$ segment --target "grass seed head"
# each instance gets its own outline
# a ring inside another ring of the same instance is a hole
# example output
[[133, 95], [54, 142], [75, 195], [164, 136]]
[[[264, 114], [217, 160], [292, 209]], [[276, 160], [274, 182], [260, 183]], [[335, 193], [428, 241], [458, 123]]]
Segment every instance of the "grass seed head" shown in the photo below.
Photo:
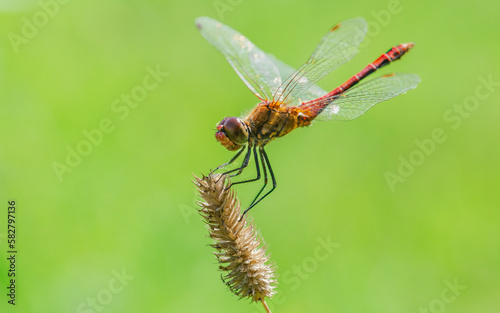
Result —
[[251, 222], [247, 221], [247, 217], [241, 218], [240, 205], [233, 191], [229, 188], [225, 178], [218, 173], [207, 177], [199, 178], [195, 176], [195, 183], [202, 199], [198, 204], [200, 208], [199, 213], [205, 220], [210, 236], [213, 240], [212, 247], [216, 250], [214, 254], [220, 264], [219, 268], [227, 273], [222, 277], [225, 283], [233, 293], [241, 298], [249, 298], [253, 301], [263, 301], [265, 297], [271, 298], [275, 293], [276, 276], [274, 272], [274, 265], [266, 264], [270, 260], [260, 236]]

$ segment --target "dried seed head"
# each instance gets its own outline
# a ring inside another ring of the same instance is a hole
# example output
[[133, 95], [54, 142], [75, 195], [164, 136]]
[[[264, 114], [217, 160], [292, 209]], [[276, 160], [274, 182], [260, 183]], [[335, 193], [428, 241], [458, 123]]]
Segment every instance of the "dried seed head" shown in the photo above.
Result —
[[201, 216], [205, 219], [210, 236], [215, 241], [211, 246], [216, 249], [214, 253], [220, 264], [219, 268], [227, 273], [222, 279], [233, 293], [241, 298], [249, 297], [254, 301], [261, 301], [265, 304], [264, 297], [271, 298], [275, 293], [276, 278], [273, 265], [266, 264], [270, 257], [266, 255], [266, 249], [261, 243], [260, 237], [253, 224], [248, 222], [246, 217], [241, 219], [240, 205], [233, 191], [227, 188], [226, 179], [219, 174], [215, 174], [207, 177], [199, 178], [195, 176], [195, 183], [203, 201], [198, 202]]

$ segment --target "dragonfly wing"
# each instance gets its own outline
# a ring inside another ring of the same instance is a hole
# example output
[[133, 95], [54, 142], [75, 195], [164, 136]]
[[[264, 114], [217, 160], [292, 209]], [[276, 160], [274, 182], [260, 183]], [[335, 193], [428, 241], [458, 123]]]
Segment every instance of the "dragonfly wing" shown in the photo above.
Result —
[[[286, 104], [290, 106], [295, 106], [300, 104], [300, 103], [319, 98], [319, 97], [323, 96], [328, 93], [317, 85], [312, 85], [300, 95], [300, 98], [294, 99]], [[292, 67], [281, 61], [268, 52], [268, 56], [274, 63], [278, 69], [281, 77], [290, 77], [296, 70]]]
[[308, 104], [308, 108], [315, 105], [323, 105], [325, 101], [330, 102], [323, 112], [321, 112], [317, 119], [320, 120], [342, 120], [342, 121], [355, 119], [363, 114], [377, 103], [387, 100], [404, 93], [409, 90], [416, 88], [421, 78], [415, 74], [410, 74], [400, 73], [385, 75], [361, 84], [355, 86], [341, 94], [330, 98], [320, 99], [315, 103], [313, 102]]
[[231, 28], [213, 19], [206, 17], [200, 17], [195, 20], [195, 23], [203, 37], [220, 52], [222, 53], [242, 80], [253, 93], [262, 100], [271, 100], [276, 90], [281, 84], [281, 78], [277, 68], [267, 55], [245, 37]]
[[279, 101], [288, 104], [299, 98], [301, 94], [325, 76], [351, 59], [358, 51], [358, 47], [364, 38], [367, 28], [366, 21], [362, 18], [355, 18], [336, 25], [325, 35], [311, 56], [306, 63], [288, 77], [279, 88], [274, 95], [274, 101]]

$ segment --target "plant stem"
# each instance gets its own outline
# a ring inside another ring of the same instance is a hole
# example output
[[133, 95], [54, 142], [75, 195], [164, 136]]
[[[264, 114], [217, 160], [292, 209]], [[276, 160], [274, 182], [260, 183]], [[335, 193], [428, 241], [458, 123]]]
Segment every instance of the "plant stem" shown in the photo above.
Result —
[[263, 297], [262, 300], [261, 300], [264, 307], [267, 313], [272, 313], [269, 308], [267, 304], [264, 299]]

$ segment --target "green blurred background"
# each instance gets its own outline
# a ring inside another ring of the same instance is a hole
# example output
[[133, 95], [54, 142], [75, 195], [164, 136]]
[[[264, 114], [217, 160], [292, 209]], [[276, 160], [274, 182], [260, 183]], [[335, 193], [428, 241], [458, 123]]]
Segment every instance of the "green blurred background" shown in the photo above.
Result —
[[[192, 173], [204, 173], [233, 156], [214, 139], [214, 127], [224, 116], [237, 116], [253, 107], [257, 101], [235, 74], [223, 57], [201, 37], [193, 23], [197, 16], [211, 16], [241, 32], [261, 48], [296, 68], [303, 63], [327, 30], [337, 22], [361, 15], [371, 25], [364, 47], [354, 59], [318, 84], [330, 91], [395, 44], [414, 41], [416, 46], [410, 53], [373, 76], [395, 72], [417, 72], [423, 80], [418, 88], [378, 106], [353, 122], [318, 122], [272, 143], [267, 150], [279, 183], [276, 191], [250, 213], [266, 241], [279, 275], [278, 296], [268, 303], [275, 312], [498, 312], [500, 306], [499, 117], [500, 83], [499, 2], [381, 0], [369, 1], [252, 1], [245, 0], [187, 1], [41, 1], [49, 17], [38, 2], [2, 1], [0, 5], [0, 217], [0, 312], [264, 312], [260, 305], [237, 300], [222, 283], [203, 222], [197, 215]], [[17, 306], [7, 305], [6, 215], [8, 199], [17, 201]], [[427, 142], [437, 128], [445, 138], [425, 155], [415, 141]], [[238, 187], [243, 205], [248, 205], [261, 183]], [[54, 171], [54, 164], [66, 165], [69, 150], [79, 148], [89, 152], [79, 160], [69, 156], [71, 166]], [[101, 127], [109, 132], [94, 136], [95, 145], [85, 146], [85, 134]], [[125, 107], [124, 99], [134, 91], [142, 101]], [[162, 72], [156, 84], [147, 73], [157, 70]], [[401, 176], [397, 182], [388, 183], [387, 172]], [[325, 250], [320, 241], [335, 242], [335, 249]], [[414, 168], [397, 168], [413, 157]], [[150, 89], [140, 94], [145, 80]], [[26, 25], [36, 20], [35, 29]], [[492, 80], [488, 87], [481, 81]]]

